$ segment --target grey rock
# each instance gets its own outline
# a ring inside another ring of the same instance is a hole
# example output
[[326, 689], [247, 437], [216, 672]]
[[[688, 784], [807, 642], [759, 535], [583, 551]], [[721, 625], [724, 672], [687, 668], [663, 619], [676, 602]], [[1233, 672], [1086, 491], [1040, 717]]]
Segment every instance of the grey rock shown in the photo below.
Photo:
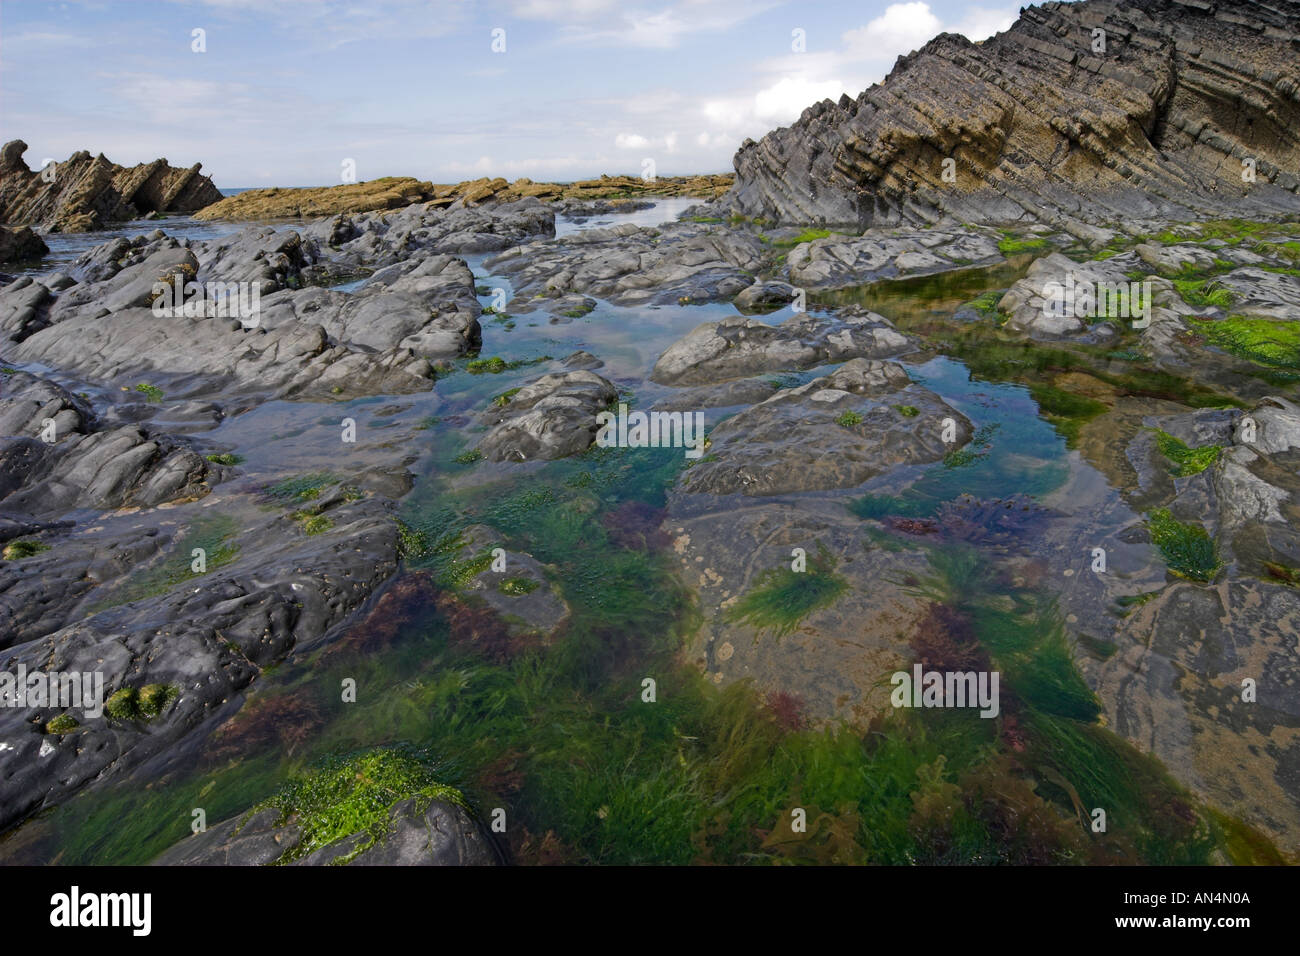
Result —
[[811, 368], [827, 363], [856, 358], [885, 358], [913, 350], [913, 343], [880, 315], [846, 310], [838, 318], [799, 312], [777, 326], [740, 316], [700, 325], [667, 349], [657, 361], [650, 375], [651, 381], [673, 385], [701, 385], [773, 371]]
[[[683, 472], [677, 486], [680, 492], [756, 496], [857, 487], [868, 479], [897, 466], [933, 463], [968, 442], [974, 432], [968, 420], [929, 390], [913, 383], [902, 366], [892, 362], [853, 359], [830, 374], [796, 388], [781, 390], [768, 399], [720, 423], [709, 434], [708, 455]], [[943, 435], [947, 419], [952, 419], [954, 442], [945, 443]], [[917, 408], [917, 415], [904, 415], [896, 406]], [[848, 412], [859, 420], [846, 424], [837, 421]]]
[[488, 433], [478, 445], [479, 451], [490, 460], [515, 462], [562, 458], [585, 451], [594, 442], [598, 429], [596, 415], [618, 397], [617, 389], [605, 378], [585, 369], [546, 375], [524, 386], [499, 408], [494, 407], [483, 413], [481, 420], [490, 427]]

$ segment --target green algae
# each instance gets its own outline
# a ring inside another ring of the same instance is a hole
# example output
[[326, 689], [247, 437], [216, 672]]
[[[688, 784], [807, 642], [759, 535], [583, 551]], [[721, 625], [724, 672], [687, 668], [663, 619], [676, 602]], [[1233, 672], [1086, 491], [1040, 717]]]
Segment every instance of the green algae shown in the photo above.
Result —
[[66, 714], [60, 714], [52, 719], [47, 723], [45, 728], [47, 733], [57, 735], [61, 735], [70, 733], [78, 727], [79, 723], [72, 715]]
[[134, 387], [136, 391], [142, 393], [148, 402], [153, 403], [158, 403], [162, 401], [164, 397], [163, 391], [158, 387], [148, 383], [139, 383]]
[[458, 790], [440, 782], [440, 767], [425, 754], [402, 746], [325, 758], [307, 771], [290, 779], [281, 789], [252, 812], [268, 808], [279, 811], [281, 823], [293, 822], [300, 834], [300, 841], [275, 861], [278, 866], [289, 863], [355, 834], [363, 836], [348, 852], [331, 861], [332, 865], [343, 865], [386, 838], [391, 807], [405, 799], [415, 798], [417, 812], [421, 812], [434, 800], [465, 807], [465, 800]]
[[534, 592], [540, 585], [535, 581], [529, 578], [515, 577], [502, 581], [498, 588], [499, 592], [512, 596], [522, 596]]
[[245, 458], [241, 455], [230, 453], [220, 453], [205, 456], [205, 460], [217, 464], [225, 466], [236, 466], [244, 462]]
[[551, 360], [551, 356], [546, 355], [533, 358], [509, 361], [499, 356], [495, 356], [485, 359], [481, 358], [469, 360], [465, 366], [465, 370], [473, 375], [488, 374], [498, 374], [536, 365]]
[[848, 588], [848, 580], [835, 573], [836, 562], [831, 554], [819, 545], [817, 556], [809, 557], [806, 570], [796, 571], [786, 565], [762, 572], [755, 584], [725, 615], [728, 621], [745, 623], [761, 633], [771, 631], [779, 638], [792, 633], [803, 619], [815, 611], [833, 604]]
[[51, 546], [43, 542], [26, 539], [16, 539], [7, 543], [0, 552], [0, 559], [11, 561], [24, 559], [49, 550]]
[[1191, 306], [1200, 308], [1211, 307], [1227, 309], [1236, 301], [1236, 294], [1226, 288], [1219, 286], [1211, 279], [1173, 279], [1173, 283], [1180, 296]]
[[306, 502], [318, 498], [324, 489], [339, 482], [338, 477], [328, 472], [311, 472], [286, 478], [267, 487], [263, 492], [264, 497], [285, 502]]
[[848, 428], [861, 424], [865, 419], [860, 413], [852, 410], [846, 410], [835, 419], [837, 425]]
[[1170, 472], [1176, 477], [1188, 477], [1201, 473], [1217, 461], [1222, 451], [1222, 446], [1214, 445], [1201, 446], [1193, 449], [1176, 437], [1158, 429], [1154, 429], [1158, 449], [1174, 465]]
[[1230, 315], [1220, 320], [1189, 319], [1191, 326], [1212, 344], [1234, 355], [1262, 366], [1300, 371], [1300, 323], [1248, 317], [1237, 315]]
[[107, 717], [118, 720], [149, 720], [161, 714], [163, 710], [179, 696], [181, 690], [173, 684], [147, 684], [140, 688], [124, 687], [110, 695], [104, 706], [104, 712]]
[[291, 518], [297, 522], [301, 530], [308, 536], [313, 536], [326, 532], [334, 527], [334, 522], [328, 516], [307, 511], [299, 511], [292, 514]]
[[1213, 540], [1201, 525], [1178, 522], [1168, 509], [1157, 509], [1148, 515], [1148, 525], [1153, 543], [1163, 556], [1170, 571], [1176, 575], [1200, 582], [1208, 582], [1214, 578], [1222, 566]]
[[998, 249], [1005, 256], [1010, 256], [1032, 252], [1036, 252], [1050, 247], [1051, 243], [1046, 239], [1039, 237], [1018, 237], [1008, 233], [1004, 233], [1004, 237], [998, 241]]
[[502, 408], [509, 404], [514, 395], [521, 391], [522, 387], [514, 387], [493, 397], [490, 403], [492, 407], [498, 408]]

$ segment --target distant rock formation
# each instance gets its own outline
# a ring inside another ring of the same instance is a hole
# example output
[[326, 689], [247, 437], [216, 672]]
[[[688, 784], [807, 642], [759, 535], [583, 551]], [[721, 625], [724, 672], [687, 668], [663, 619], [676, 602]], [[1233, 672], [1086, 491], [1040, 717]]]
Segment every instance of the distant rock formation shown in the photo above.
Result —
[[14, 228], [0, 227], [0, 263], [18, 262], [39, 259], [50, 251], [45, 242], [28, 227]]
[[648, 181], [632, 176], [603, 177], [571, 183], [537, 183], [523, 177], [512, 183], [503, 178], [484, 178], [443, 186], [406, 177], [389, 177], [361, 183], [322, 187], [256, 189], [237, 194], [201, 211], [196, 218], [211, 220], [258, 220], [282, 218], [306, 218], [387, 210], [424, 202], [432, 208], [444, 208], [459, 202], [471, 206], [487, 202], [511, 202], [533, 196], [544, 201], [567, 199], [594, 201], [646, 195], [661, 196], [683, 196], [714, 199], [726, 192], [734, 180], [730, 174], [661, 178]]
[[1038, 221], [1101, 223], [1160, 217], [1185, 219], [1300, 211], [1300, 4], [1289, 0], [1240, 0], [1231, 4], [1191, 0], [1091, 0], [1026, 7], [1010, 30], [978, 44], [956, 34], [942, 34], [898, 62], [885, 80], [856, 97], [813, 104], [795, 124], [744, 144], [735, 157], [736, 187], [721, 201], [730, 212], [789, 223], [866, 226], [935, 221], [946, 215], [970, 222]]
[[113, 222], [143, 218], [149, 214], [190, 213], [223, 198], [209, 177], [200, 175], [201, 163], [186, 169], [175, 168], [162, 159], [128, 168], [116, 165], [101, 154], [92, 158], [88, 152], [80, 151], [48, 170], [31, 170], [22, 157], [28, 146], [22, 140], [7, 142], [0, 152], [0, 222], [12, 225], [30, 225], [42, 232], [82, 232], [100, 229]]

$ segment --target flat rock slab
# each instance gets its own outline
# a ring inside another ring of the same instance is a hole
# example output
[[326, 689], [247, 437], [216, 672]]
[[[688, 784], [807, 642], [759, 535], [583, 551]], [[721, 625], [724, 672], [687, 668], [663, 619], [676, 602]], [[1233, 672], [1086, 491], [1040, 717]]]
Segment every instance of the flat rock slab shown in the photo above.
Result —
[[[685, 471], [677, 484], [681, 492], [759, 496], [798, 492], [853, 488], [895, 466], [933, 463], [968, 442], [974, 432], [968, 419], [927, 389], [914, 383], [898, 363], [854, 359], [830, 374], [797, 388], [780, 390], [772, 397], [720, 423], [710, 434], [706, 456]], [[945, 429], [954, 440], [944, 442]]]
[[[895, 581], [908, 574], [924, 575], [930, 566], [921, 552], [874, 551], [863, 534], [861, 521], [847, 512], [843, 500], [743, 501], [726, 498], [702, 512], [681, 510], [671, 501], [663, 529], [670, 537], [683, 579], [696, 595], [705, 620], [688, 645], [687, 655], [716, 685], [751, 679], [762, 694], [789, 694], [803, 719], [819, 723], [840, 719], [859, 725], [890, 709], [888, 675], [908, 665], [914, 655], [907, 644], [929, 603], [905, 592]], [[838, 600], [805, 616], [791, 633], [779, 636], [727, 615], [768, 569], [789, 568], [796, 546], [812, 558], [824, 547], [848, 585]]]
[[914, 350], [913, 341], [896, 330], [884, 317], [871, 313], [846, 312], [841, 318], [799, 312], [777, 325], [770, 325], [760, 320], [738, 316], [700, 325], [672, 345], [658, 359], [649, 377], [653, 382], [669, 385], [708, 385], [767, 372], [813, 368], [825, 364], [860, 358], [887, 358]]

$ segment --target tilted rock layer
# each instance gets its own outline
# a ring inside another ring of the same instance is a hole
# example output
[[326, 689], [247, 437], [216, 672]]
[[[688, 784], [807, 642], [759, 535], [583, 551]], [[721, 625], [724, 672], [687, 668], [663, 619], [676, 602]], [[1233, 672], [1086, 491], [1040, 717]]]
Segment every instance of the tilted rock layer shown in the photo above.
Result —
[[946, 214], [968, 222], [1030, 219], [1106, 223], [1161, 216], [1186, 219], [1226, 210], [1249, 216], [1300, 209], [1300, 58], [1300, 4], [1283, 0], [1242, 0], [1233, 4], [1185, 0], [1090, 0], [1026, 7], [1010, 30], [976, 45], [960, 35], [942, 34], [898, 62], [885, 80], [856, 97], [813, 104], [795, 124], [744, 144], [735, 157], [736, 185], [722, 202], [731, 212], [786, 222], [868, 225], [935, 221]]
[[117, 166], [100, 154], [94, 157], [84, 150], [47, 169], [31, 170], [22, 157], [28, 146], [19, 139], [5, 144], [0, 153], [0, 222], [12, 225], [30, 225], [47, 232], [82, 232], [102, 228], [113, 222], [137, 219], [152, 213], [190, 213], [221, 200], [221, 194], [209, 177], [200, 175], [201, 163], [186, 169], [171, 167], [164, 158], [132, 167]]

